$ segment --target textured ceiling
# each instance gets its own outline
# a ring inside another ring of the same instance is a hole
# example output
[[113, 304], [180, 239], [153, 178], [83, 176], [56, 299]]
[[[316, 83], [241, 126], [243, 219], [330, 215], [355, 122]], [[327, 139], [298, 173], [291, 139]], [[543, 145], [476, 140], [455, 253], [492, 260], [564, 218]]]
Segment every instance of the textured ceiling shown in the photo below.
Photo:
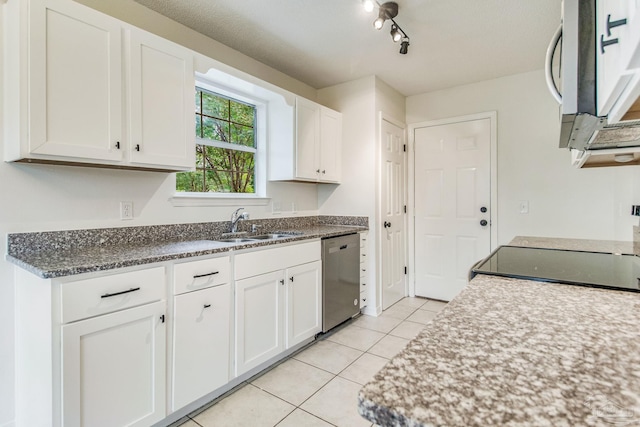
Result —
[[406, 96], [543, 68], [546, 47], [560, 21], [560, 0], [397, 0], [399, 11], [396, 21], [411, 38], [408, 55], [399, 55], [399, 45], [391, 41], [389, 21], [380, 32], [371, 26], [378, 12], [365, 13], [360, 0], [135, 0], [156, 11], [315, 88], [321, 88], [375, 74]]

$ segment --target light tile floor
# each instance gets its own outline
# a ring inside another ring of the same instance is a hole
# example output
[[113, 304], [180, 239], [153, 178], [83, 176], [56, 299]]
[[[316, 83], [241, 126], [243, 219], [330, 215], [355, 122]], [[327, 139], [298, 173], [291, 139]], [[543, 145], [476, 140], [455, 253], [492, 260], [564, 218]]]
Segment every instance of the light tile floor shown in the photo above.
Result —
[[271, 427], [324, 427], [328, 426], [347, 427], [369, 427], [373, 425], [358, 415], [356, 396], [362, 386], [367, 382], [396, 354], [444, 307], [445, 303], [421, 298], [404, 298], [377, 317], [363, 315], [332, 333], [325, 335], [309, 346], [272, 368], [250, 379], [206, 407], [192, 413], [181, 427], [230, 427], [234, 426]]

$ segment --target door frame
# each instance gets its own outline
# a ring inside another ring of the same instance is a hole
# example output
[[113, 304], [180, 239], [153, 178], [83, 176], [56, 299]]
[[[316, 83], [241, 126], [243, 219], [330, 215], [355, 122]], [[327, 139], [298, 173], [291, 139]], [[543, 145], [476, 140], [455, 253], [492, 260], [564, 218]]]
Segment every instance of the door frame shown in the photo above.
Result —
[[[378, 115], [377, 131], [376, 166], [377, 175], [376, 180], [376, 218], [374, 226], [376, 243], [375, 248], [375, 258], [377, 261], [375, 267], [376, 278], [375, 297], [375, 309], [376, 315], [380, 315], [383, 311], [382, 297], [383, 299], [382, 280], [382, 242], [383, 230], [379, 224], [379, 220], [382, 216], [381, 196], [382, 180], [382, 125], [384, 120], [402, 129], [404, 134], [405, 145], [407, 143], [407, 154], [409, 151], [409, 147], [407, 131], [407, 124], [398, 119], [394, 118], [382, 111], [380, 111]], [[403, 232], [405, 236], [405, 265], [409, 266], [410, 258], [408, 242], [408, 222], [409, 209], [408, 186], [408, 178], [409, 156], [404, 156], [405, 167], [404, 180], [404, 200], [407, 206], [407, 214], [404, 215]], [[405, 292], [408, 296], [411, 289], [407, 274], [405, 277]]]
[[408, 232], [408, 259], [410, 267], [408, 276], [409, 290], [409, 296], [415, 296], [415, 267], [416, 263], [415, 256], [415, 130], [419, 128], [457, 123], [489, 118], [490, 122], [490, 235], [490, 250], [492, 251], [496, 248], [498, 240], [498, 197], [497, 164], [497, 110], [473, 114], [420, 122], [408, 125], [408, 133], [407, 137], [408, 151], [407, 189], [408, 195]]

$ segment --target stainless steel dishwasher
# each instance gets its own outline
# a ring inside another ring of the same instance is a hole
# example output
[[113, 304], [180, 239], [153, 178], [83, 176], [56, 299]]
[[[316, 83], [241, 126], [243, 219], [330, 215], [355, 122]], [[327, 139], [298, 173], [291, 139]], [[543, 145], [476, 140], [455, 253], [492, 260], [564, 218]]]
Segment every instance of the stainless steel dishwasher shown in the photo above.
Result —
[[323, 299], [323, 320], [322, 331], [326, 332], [341, 323], [359, 313], [359, 273], [360, 241], [358, 233], [349, 235], [326, 238], [322, 240], [323, 285], [322, 289]]

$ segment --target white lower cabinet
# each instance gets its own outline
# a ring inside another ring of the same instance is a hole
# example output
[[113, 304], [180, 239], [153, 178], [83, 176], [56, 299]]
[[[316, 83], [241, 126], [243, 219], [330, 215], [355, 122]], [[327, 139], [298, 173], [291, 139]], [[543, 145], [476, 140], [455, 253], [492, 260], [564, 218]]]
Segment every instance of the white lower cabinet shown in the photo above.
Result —
[[235, 287], [236, 351], [236, 375], [241, 375], [269, 360], [286, 350], [312, 337], [321, 330], [321, 262], [320, 241], [306, 243], [250, 252], [236, 255], [235, 260], [236, 281]]
[[62, 327], [62, 425], [66, 427], [85, 426], [147, 426], [165, 418], [165, 302], [161, 301], [72, 323]]
[[321, 331], [322, 325], [321, 277], [322, 267], [321, 261], [313, 262], [289, 268], [286, 272], [287, 282], [286, 296], [287, 316], [287, 340], [286, 347], [289, 348], [313, 336]]
[[[16, 426], [78, 427], [83, 426], [148, 426], [180, 415], [199, 399], [223, 391], [232, 379], [285, 356], [286, 352], [312, 340], [321, 330], [322, 285], [321, 244], [317, 240], [175, 263], [56, 279], [43, 279], [16, 267]], [[167, 296], [171, 297], [170, 309], [167, 313]], [[168, 281], [166, 269], [173, 274]]]
[[236, 375], [240, 375], [277, 355], [284, 350], [283, 329], [283, 318], [284, 277], [281, 270], [236, 281]]
[[96, 426], [149, 426], [166, 418], [166, 285], [165, 266], [147, 268], [109, 274], [102, 273], [86, 274], [79, 278], [41, 279], [19, 268], [15, 269], [16, 287], [16, 427], [44, 426], [65, 427]]
[[222, 285], [179, 295], [174, 298], [174, 347], [172, 378], [173, 387], [172, 410], [175, 411], [226, 384], [229, 380], [230, 344], [230, 315], [231, 287], [229, 283]]

